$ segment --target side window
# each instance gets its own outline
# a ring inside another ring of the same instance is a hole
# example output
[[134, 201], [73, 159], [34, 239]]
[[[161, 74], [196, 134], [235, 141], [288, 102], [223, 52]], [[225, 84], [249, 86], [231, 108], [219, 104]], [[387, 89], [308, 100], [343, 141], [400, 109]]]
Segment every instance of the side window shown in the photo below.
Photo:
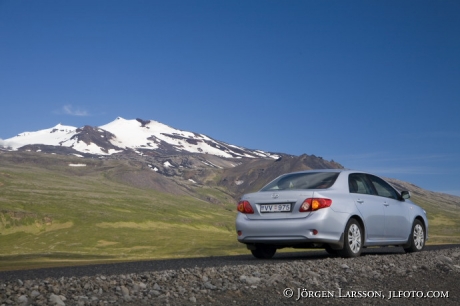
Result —
[[374, 187], [377, 193], [377, 195], [384, 197], [391, 198], [396, 200], [399, 199], [398, 193], [395, 191], [396, 190], [383, 180], [375, 176], [371, 175], [368, 176]]
[[365, 176], [365, 174], [358, 173], [354, 173], [349, 175], [349, 192], [351, 193], [366, 194], [372, 195], [372, 190], [371, 186], [369, 186], [368, 182]]

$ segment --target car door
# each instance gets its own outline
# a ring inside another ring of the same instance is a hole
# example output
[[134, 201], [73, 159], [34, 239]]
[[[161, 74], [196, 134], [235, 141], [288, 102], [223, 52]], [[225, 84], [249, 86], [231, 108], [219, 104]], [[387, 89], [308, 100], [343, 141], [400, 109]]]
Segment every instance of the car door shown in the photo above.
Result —
[[406, 241], [409, 235], [411, 227], [411, 223], [408, 217], [407, 207], [397, 191], [390, 185], [382, 179], [372, 175], [367, 175], [372, 184], [384, 208], [385, 218], [385, 228], [384, 235], [386, 240], [391, 241]]
[[353, 199], [358, 210], [362, 215], [365, 228], [366, 242], [377, 242], [384, 239], [384, 231], [385, 227], [384, 218], [384, 208], [379, 198], [373, 195], [373, 189], [365, 174], [361, 173], [353, 173], [349, 175], [349, 183], [350, 195]]

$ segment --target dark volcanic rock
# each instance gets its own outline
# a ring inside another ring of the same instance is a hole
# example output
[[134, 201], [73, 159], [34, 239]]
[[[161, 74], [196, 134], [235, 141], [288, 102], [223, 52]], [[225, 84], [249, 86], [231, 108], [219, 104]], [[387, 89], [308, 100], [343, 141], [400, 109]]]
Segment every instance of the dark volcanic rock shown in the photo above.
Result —
[[138, 118], [136, 118], [137, 121], [141, 123], [142, 127], [144, 127], [151, 122], [149, 121], [151, 120], [145, 120]]
[[113, 145], [110, 141], [112, 139], [116, 136], [107, 131], [100, 129], [96, 127], [92, 127], [87, 125], [82, 128], [77, 129], [77, 134], [70, 139], [75, 139], [78, 141], [82, 141], [88, 145], [92, 143], [100, 147], [103, 152], [108, 153], [110, 149], [117, 150], [121, 150], [120, 148]]
[[22, 147], [17, 150], [20, 152], [29, 152], [27, 151], [35, 152], [39, 152], [51, 154], [68, 155], [72, 154], [77, 155], [81, 155], [85, 157], [89, 157], [93, 155], [89, 154], [85, 154], [81, 152], [77, 151], [72, 148], [68, 147], [45, 145], [41, 144], [35, 144], [33, 145], [27, 145]]

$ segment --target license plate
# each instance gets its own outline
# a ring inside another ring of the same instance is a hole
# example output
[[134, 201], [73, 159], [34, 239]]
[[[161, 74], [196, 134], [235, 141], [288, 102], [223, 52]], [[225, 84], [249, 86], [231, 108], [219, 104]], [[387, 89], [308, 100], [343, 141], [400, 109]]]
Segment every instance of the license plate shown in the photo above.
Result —
[[291, 208], [291, 204], [270, 204], [268, 205], [262, 205], [260, 206], [260, 210], [262, 213], [267, 212], [290, 212]]

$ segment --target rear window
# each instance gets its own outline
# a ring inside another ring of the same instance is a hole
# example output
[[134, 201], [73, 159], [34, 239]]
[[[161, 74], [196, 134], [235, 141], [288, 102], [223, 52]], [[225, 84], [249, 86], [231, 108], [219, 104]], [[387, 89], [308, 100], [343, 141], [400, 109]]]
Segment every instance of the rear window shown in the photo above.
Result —
[[287, 174], [279, 177], [261, 189], [261, 191], [286, 190], [297, 189], [326, 189], [331, 187], [337, 179], [339, 172], [310, 172], [306, 173], [297, 173]]

